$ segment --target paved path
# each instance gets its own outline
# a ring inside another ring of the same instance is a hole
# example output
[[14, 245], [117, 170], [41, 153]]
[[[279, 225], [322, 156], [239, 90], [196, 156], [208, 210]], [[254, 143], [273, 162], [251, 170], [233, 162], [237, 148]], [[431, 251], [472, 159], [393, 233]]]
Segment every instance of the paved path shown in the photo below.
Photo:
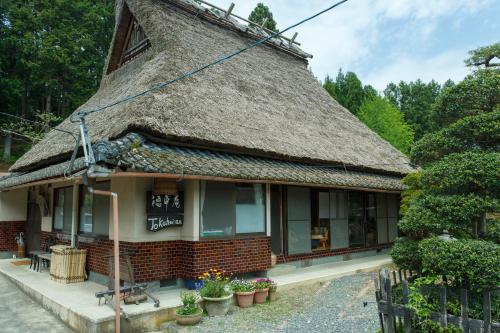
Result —
[[3, 333], [39, 333], [43, 332], [58, 333], [69, 333], [74, 332], [59, 320], [26, 295], [14, 285], [4, 276], [0, 273], [0, 331]]

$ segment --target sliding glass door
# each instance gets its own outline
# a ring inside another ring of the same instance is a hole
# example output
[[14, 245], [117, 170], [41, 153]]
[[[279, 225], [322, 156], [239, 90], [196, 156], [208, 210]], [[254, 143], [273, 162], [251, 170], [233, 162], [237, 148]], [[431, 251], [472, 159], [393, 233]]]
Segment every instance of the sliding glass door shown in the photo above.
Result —
[[364, 194], [360, 192], [349, 192], [349, 217], [348, 221], [349, 231], [349, 247], [360, 247], [364, 246], [364, 206]]

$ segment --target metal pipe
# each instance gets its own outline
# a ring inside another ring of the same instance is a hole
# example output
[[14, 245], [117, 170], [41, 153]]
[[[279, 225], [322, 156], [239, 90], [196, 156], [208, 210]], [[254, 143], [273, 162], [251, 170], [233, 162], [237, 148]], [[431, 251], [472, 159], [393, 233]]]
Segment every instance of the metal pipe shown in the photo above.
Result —
[[118, 212], [118, 194], [114, 192], [108, 191], [99, 190], [95, 190], [91, 187], [89, 187], [89, 192], [99, 195], [108, 196], [112, 197], [113, 217], [113, 226], [114, 248], [114, 272], [115, 310], [115, 332], [120, 333], [120, 286], [119, 251], [119, 235]]

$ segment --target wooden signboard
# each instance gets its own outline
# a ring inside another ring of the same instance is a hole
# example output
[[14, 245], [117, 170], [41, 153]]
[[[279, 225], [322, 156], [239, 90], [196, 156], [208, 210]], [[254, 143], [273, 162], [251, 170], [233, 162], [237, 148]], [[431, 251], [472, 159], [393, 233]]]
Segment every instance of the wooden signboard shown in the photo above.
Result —
[[184, 211], [184, 197], [183, 192], [179, 192], [176, 194], [156, 194], [148, 190], [147, 195], [147, 204], [146, 209], [147, 217], [147, 221], [146, 225], [148, 230], [154, 232], [170, 227], [183, 225]]

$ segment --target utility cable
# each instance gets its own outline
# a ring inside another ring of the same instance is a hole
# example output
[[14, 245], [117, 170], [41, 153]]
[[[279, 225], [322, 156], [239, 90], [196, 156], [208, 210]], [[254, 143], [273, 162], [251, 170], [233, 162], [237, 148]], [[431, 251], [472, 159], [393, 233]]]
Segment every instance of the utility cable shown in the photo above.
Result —
[[[173, 79], [154, 86], [137, 94], [129, 96], [117, 101], [104, 106], [89, 110], [82, 110], [75, 115], [79, 118], [84, 117], [89, 114], [101, 111], [132, 100], [152, 92], [157, 91], [183, 79], [194, 76], [196, 74], [216, 65], [221, 64], [231, 59], [236, 56], [264, 43], [292, 29], [323, 14], [348, 1], [349, 0], [342, 0], [323, 10], [286, 28], [286, 29], [274, 33], [251, 44], [246, 47], [228, 55], [221, 57], [214, 61], [208, 64], [194, 70], [186, 72]], [[79, 121], [72, 116], [71, 120], [75, 122]]]

